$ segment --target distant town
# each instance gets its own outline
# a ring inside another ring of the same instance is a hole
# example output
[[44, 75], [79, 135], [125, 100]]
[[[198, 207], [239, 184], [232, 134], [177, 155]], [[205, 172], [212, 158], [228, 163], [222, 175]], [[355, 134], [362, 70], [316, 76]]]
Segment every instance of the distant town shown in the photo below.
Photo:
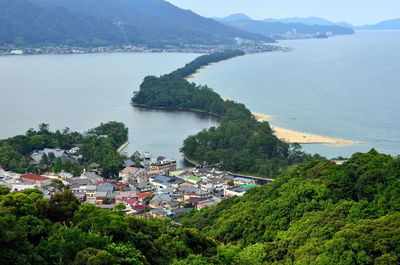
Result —
[[158, 47], [156, 48], [145, 45], [130, 45], [118, 46], [96, 47], [79, 47], [63, 45], [57, 46], [29, 47], [20, 47], [10, 44], [6, 44], [0, 47], [0, 55], [27, 55], [50, 54], [77, 54], [100, 53], [129, 52], [139, 52], [158, 53], [163, 52], [196, 53], [201, 53], [201, 54], [217, 52], [226, 49], [238, 49], [242, 50], [246, 53], [254, 53], [274, 51], [287, 50], [287, 48], [283, 48], [279, 46], [268, 43], [251, 41], [239, 38], [235, 38], [235, 45], [210, 45], [188, 44], [183, 44], [179, 46], [167, 45], [163, 47]]

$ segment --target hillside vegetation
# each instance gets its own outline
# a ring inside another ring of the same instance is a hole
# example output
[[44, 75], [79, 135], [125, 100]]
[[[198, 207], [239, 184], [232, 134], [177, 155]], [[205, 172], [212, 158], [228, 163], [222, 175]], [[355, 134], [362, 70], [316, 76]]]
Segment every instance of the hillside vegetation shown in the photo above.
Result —
[[271, 184], [250, 190], [241, 198], [236, 197], [230, 198], [213, 207], [202, 210], [200, 212], [192, 211], [179, 220], [186, 227], [199, 229], [204, 234], [212, 237], [219, 242], [226, 244], [223, 248], [234, 264], [241, 264], [241, 253], [252, 250], [252, 264], [399, 264], [400, 257], [400, 159], [372, 151], [368, 153], [357, 153], [341, 166], [331, 162], [313, 160], [279, 177]]

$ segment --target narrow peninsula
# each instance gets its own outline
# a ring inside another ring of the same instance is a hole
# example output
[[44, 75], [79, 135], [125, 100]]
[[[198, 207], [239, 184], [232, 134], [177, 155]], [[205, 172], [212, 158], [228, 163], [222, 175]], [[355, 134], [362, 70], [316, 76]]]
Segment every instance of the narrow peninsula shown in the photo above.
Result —
[[139, 91], [134, 92], [132, 103], [136, 106], [142, 106], [158, 108], [202, 111], [220, 116], [220, 124], [218, 128], [213, 127], [208, 130], [204, 130], [184, 140], [181, 150], [185, 157], [200, 164], [217, 167], [223, 170], [239, 173], [243, 173], [266, 177], [274, 177], [285, 171], [289, 166], [307, 161], [313, 157], [301, 151], [299, 144], [289, 144], [276, 137], [268, 122], [257, 121], [251, 112], [242, 104], [229, 100], [224, 100], [208, 86], [199, 86], [186, 80], [187, 76], [193, 74], [201, 67], [206, 65], [238, 56], [244, 55], [243, 51], [229, 50], [222, 52], [201, 56], [172, 73], [158, 77], [150, 76], [145, 77]]

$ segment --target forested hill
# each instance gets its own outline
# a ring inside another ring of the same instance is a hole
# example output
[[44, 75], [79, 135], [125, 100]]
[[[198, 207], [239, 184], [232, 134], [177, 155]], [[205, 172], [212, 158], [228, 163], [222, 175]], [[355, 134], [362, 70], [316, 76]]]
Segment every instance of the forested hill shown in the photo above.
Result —
[[235, 264], [241, 264], [242, 255], [251, 253], [249, 264], [400, 264], [400, 157], [394, 158], [372, 150], [368, 153], [357, 153], [341, 166], [330, 162], [313, 160], [278, 178], [271, 184], [250, 190], [242, 197], [235, 197], [225, 200], [213, 207], [204, 209], [199, 212], [191, 211], [178, 221], [183, 223], [184, 227], [197, 228], [204, 234], [212, 237], [219, 242], [227, 244], [218, 255]]
[[309, 160], [311, 156], [301, 152], [299, 144], [290, 145], [278, 139], [273, 133], [268, 123], [256, 121], [249, 110], [242, 104], [231, 101], [225, 101], [215, 92], [207, 86], [199, 86], [184, 79], [188, 75], [193, 73], [203, 65], [244, 54], [239, 51], [226, 51], [224, 52], [201, 56], [185, 66], [171, 73], [159, 77], [151, 76], [145, 77], [139, 91], [135, 91], [132, 101], [135, 105], [152, 107], [202, 111], [218, 115], [222, 118], [219, 127], [203, 131], [186, 139], [181, 150], [186, 157], [201, 164], [205, 164], [234, 172], [248, 173], [266, 177], [273, 177], [285, 171], [290, 165]]
[[200, 16], [190, 11], [181, 9], [163, 0], [17, 0], [0, 0], [0, 45], [7, 44], [26, 46], [58, 45], [93, 46], [144, 44], [152, 46], [191, 44], [232, 44], [235, 37], [259, 41], [273, 42], [273, 40], [258, 34], [243, 31]]

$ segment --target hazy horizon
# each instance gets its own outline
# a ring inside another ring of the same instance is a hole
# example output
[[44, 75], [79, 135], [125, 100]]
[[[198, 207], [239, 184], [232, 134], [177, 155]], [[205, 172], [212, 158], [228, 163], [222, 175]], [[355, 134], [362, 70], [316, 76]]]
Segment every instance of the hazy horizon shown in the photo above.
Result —
[[293, 17], [320, 17], [335, 22], [347, 22], [355, 26], [368, 25], [375, 24], [385, 20], [400, 18], [400, 1], [394, 0], [383, 0], [379, 2], [372, 0], [355, 0], [351, 1], [339, 0], [329, 0], [325, 1], [311, 0], [303, 0], [295, 2], [287, 0], [276, 1], [268, 0], [253, 0], [241, 1], [219, 0], [166, 0], [169, 2], [183, 9], [189, 9], [198, 14], [207, 17], [225, 17], [237, 13], [243, 13], [254, 19], [260, 19], [273, 18], [275, 19]]

